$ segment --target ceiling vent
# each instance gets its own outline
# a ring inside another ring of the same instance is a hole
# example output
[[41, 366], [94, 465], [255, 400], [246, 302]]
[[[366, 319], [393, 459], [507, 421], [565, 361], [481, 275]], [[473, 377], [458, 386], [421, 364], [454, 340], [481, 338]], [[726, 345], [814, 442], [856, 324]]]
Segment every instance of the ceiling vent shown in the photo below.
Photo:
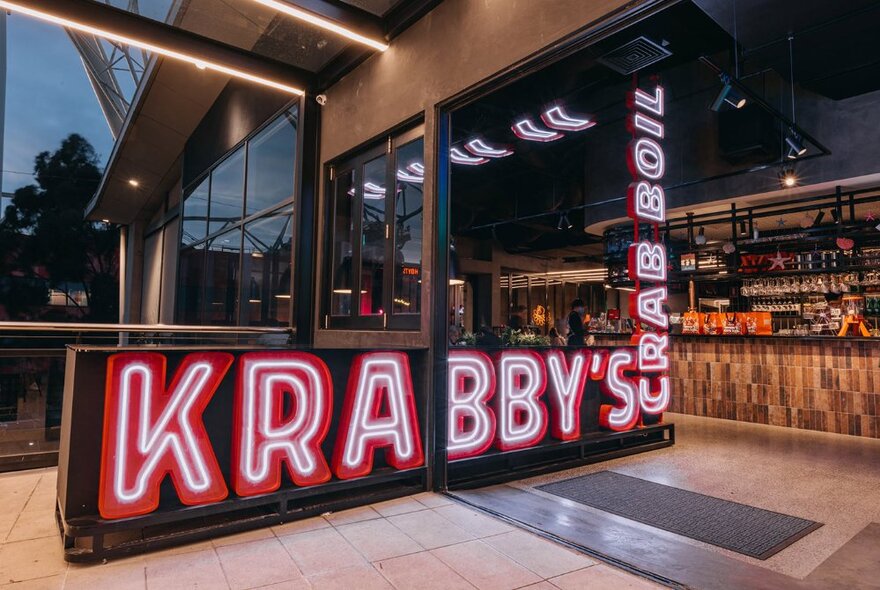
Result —
[[618, 48], [607, 53], [596, 60], [620, 74], [628, 75], [660, 61], [672, 55], [671, 51], [643, 36], [635, 39]]

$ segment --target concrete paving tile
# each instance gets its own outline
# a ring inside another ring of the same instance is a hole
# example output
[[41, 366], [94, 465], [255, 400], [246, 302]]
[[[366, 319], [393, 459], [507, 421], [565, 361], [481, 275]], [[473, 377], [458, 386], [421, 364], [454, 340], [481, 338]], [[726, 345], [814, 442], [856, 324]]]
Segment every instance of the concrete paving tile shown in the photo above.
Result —
[[265, 539], [276, 538], [271, 528], [265, 527], [239, 533], [217, 537], [211, 540], [212, 545], [216, 548], [231, 545]]
[[423, 492], [410, 497], [430, 508], [435, 508], [456, 503], [454, 501], [445, 495], [432, 492]]
[[473, 541], [440, 548], [431, 552], [476, 587], [481, 590], [510, 590], [542, 581], [540, 577], [481, 541]]
[[292, 521], [271, 527], [275, 535], [279, 537], [296, 533], [305, 532], [327, 528], [331, 526], [325, 518], [319, 516], [305, 519]]
[[279, 540], [273, 536], [269, 539], [263, 539], [250, 542], [223, 546], [215, 549], [231, 590], [240, 590], [292, 580], [303, 580], [303, 576]]
[[431, 549], [471, 540], [475, 538], [473, 534], [459, 527], [432, 510], [427, 510], [390, 517], [386, 519], [425, 548]]
[[385, 517], [428, 509], [425, 505], [411, 497], [404, 497], [391, 500], [372, 505], [372, 508]]
[[60, 540], [60, 534], [54, 514], [51, 510], [30, 511], [24, 511], [20, 513], [18, 518], [6, 537], [6, 541], [10, 542], [48, 537], [54, 537]]
[[568, 549], [558, 544], [522, 530], [515, 530], [507, 533], [487, 538], [483, 541], [535, 573], [542, 578], [547, 579], [594, 565], [598, 563], [584, 555]]
[[350, 524], [345, 526], [337, 527], [337, 531], [345, 537], [367, 560], [371, 562], [423, 551], [423, 547], [400, 530], [384, 519], [379, 519]]
[[133, 562], [121, 564], [111, 562], [107, 564], [95, 564], [83, 565], [73, 564], [69, 566], [64, 584], [65, 589], [76, 590], [116, 590], [124, 588], [126, 590], [143, 590], [146, 586], [146, 567], [144, 562]]
[[35, 579], [11, 584], [4, 584], [0, 585], [0, 589], [7, 590], [62, 590], [64, 587], [64, 575], [57, 575], [48, 577]]
[[473, 586], [452, 569], [428, 551], [381, 561], [374, 564], [377, 570], [385, 576], [397, 590], [473, 590]]
[[514, 530], [514, 528], [500, 520], [476, 511], [459, 504], [454, 504], [433, 509], [435, 512], [477, 537], [485, 537], [505, 533]]
[[313, 590], [394, 590], [388, 581], [371, 566], [370, 565], [333, 570], [307, 578]]
[[337, 526], [374, 519], [381, 518], [381, 515], [374, 510], [369, 506], [362, 506], [338, 512], [329, 514], [325, 516], [326, 520], [334, 526]]
[[297, 580], [291, 580], [275, 584], [253, 588], [252, 590], [311, 590], [312, 587], [307, 580], [303, 579]]
[[543, 581], [536, 584], [525, 586], [517, 590], [560, 590], [555, 586], [547, 581]]
[[307, 577], [323, 573], [328, 571], [366, 565], [366, 561], [354, 547], [333, 527], [281, 537], [280, 540], [302, 573]]
[[0, 547], [0, 583], [9, 583], [47, 577], [64, 573], [67, 565], [63, 558], [63, 551], [60, 537], [46, 537], [38, 539], [7, 543]]
[[206, 550], [194, 551], [181, 554], [167, 554], [149, 557], [146, 562], [146, 569], [147, 589], [152, 590], [187, 589], [210, 590], [227, 590], [229, 587], [218, 557], [213, 548]]
[[646, 590], [659, 589], [663, 587], [650, 581], [624, 572], [603, 564], [593, 566], [572, 572], [559, 577], [554, 577], [548, 581], [562, 590], [581, 590], [585, 588], [592, 590]]

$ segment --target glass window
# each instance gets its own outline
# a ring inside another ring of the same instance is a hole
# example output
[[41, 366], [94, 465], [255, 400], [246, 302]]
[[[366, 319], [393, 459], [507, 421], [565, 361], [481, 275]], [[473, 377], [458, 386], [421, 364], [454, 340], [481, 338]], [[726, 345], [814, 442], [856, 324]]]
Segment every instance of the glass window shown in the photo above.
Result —
[[248, 143], [248, 162], [246, 212], [248, 216], [281, 203], [293, 196], [297, 135], [297, 110], [293, 109], [283, 114], [252, 140]]
[[202, 319], [202, 309], [204, 278], [204, 243], [181, 250], [179, 259], [178, 274], [177, 313], [179, 324], [200, 324]]
[[420, 314], [423, 210], [423, 180], [424, 176], [423, 147], [423, 139], [421, 138], [396, 149], [396, 189], [394, 219], [394, 284], [392, 308], [394, 314]]
[[181, 241], [183, 245], [188, 245], [200, 241], [206, 237], [207, 233], [207, 222], [209, 189], [210, 181], [207, 176], [185, 199], [183, 209], [183, 221], [181, 237]]
[[383, 155], [366, 163], [363, 168], [361, 238], [361, 294], [360, 311], [361, 315], [377, 315], [383, 313], [383, 286], [386, 235], [385, 222], [385, 205], [387, 189], [387, 156]]
[[211, 175], [209, 234], [213, 234], [241, 221], [243, 209], [244, 171], [244, 149], [239, 149], [216, 168]]
[[420, 328], [422, 276], [424, 145], [421, 127], [392, 137], [331, 168], [334, 173], [330, 186], [334, 206], [329, 212], [329, 245], [333, 250], [328, 262], [324, 324], [329, 328], [416, 330]]
[[355, 199], [355, 191], [354, 172], [350, 170], [340, 175], [335, 184], [336, 192], [334, 202], [333, 250], [332, 267], [332, 279], [331, 315], [346, 316], [351, 315], [351, 306], [354, 274], [352, 261], [353, 257], [354, 220], [353, 215], [353, 203]]
[[219, 235], [207, 241], [205, 269], [205, 304], [204, 323], [211, 325], [238, 325], [239, 296], [241, 236], [242, 232], [240, 228]]
[[244, 320], [245, 325], [260, 326], [285, 326], [291, 324], [291, 261], [292, 239], [292, 208], [288, 207], [260, 218], [245, 225], [244, 232], [243, 282]]

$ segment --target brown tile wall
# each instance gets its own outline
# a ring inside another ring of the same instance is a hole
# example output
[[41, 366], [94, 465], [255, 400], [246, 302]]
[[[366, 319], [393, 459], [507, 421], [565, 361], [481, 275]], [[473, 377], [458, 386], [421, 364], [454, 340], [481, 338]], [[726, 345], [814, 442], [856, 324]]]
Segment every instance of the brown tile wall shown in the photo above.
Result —
[[[779, 338], [694, 337], [672, 336], [671, 348], [672, 412], [862, 436], [880, 438], [880, 342], [840, 339], [819, 340]], [[600, 336], [596, 345], [620, 345], [629, 343], [629, 336]]]
[[671, 352], [672, 399], [670, 411], [696, 415], [870, 437], [880, 438], [880, 344], [868, 341], [763, 339], [717, 339], [698, 337], [673, 337]]

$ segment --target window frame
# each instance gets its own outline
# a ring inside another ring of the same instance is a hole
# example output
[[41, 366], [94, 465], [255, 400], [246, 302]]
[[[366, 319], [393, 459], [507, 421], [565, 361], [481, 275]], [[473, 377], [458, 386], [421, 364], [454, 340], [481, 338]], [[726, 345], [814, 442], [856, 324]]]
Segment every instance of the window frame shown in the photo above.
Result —
[[[325, 235], [325, 256], [321, 295], [323, 321], [323, 329], [330, 330], [352, 329], [378, 331], [418, 331], [421, 327], [422, 304], [418, 313], [395, 313], [393, 308], [396, 235], [396, 169], [398, 149], [420, 139], [423, 141], [422, 152], [424, 160], [425, 146], [424, 142], [425, 132], [424, 123], [415, 127], [384, 136], [380, 142], [373, 143], [325, 167], [325, 191], [327, 207], [324, 221]], [[372, 315], [361, 315], [359, 304], [350, 306], [349, 315], [334, 315], [332, 309], [333, 286], [336, 276], [333, 266], [336, 256], [335, 231], [338, 185], [339, 181], [351, 171], [353, 175], [355, 194], [352, 209], [354, 239], [351, 247], [352, 273], [351, 287], [352, 293], [360, 293], [362, 283], [363, 187], [364, 165], [385, 156], [385, 186], [388, 187], [384, 201], [385, 238], [383, 246], [384, 258], [382, 281], [382, 314]], [[425, 217], [423, 213], [422, 218], [422, 235], [424, 235]], [[423, 192], [422, 207], [425, 205]]]
[[[297, 222], [302, 179], [303, 99], [298, 99], [290, 102], [276, 112], [239, 142], [233, 146], [183, 189], [180, 201], [175, 207], [181, 220], [178, 229], [177, 244], [178, 262], [184, 250], [196, 250], [200, 245], [202, 260], [202, 276], [200, 282], [200, 308], [197, 314], [197, 326], [206, 322], [205, 298], [207, 285], [207, 267], [208, 245], [212, 240], [227, 232], [239, 230], [241, 237], [239, 251], [239, 273], [243, 272], [244, 229], [248, 223], [254, 222], [287, 208], [291, 208], [292, 252], [296, 252], [296, 243], [300, 229]], [[293, 193], [283, 200], [247, 216], [247, 195], [250, 152], [249, 144], [287, 112], [295, 108], [297, 118], [295, 159], [291, 164], [294, 176]], [[239, 220], [214, 232], [210, 232], [212, 177], [214, 172], [239, 151], [243, 149], [242, 215]], [[187, 199], [206, 179], [208, 183], [208, 206], [206, 216], [206, 236], [185, 246], [182, 241], [184, 204]], [[179, 305], [180, 263], [175, 268], [175, 283], [174, 318], [179, 321], [182, 313]], [[289, 301], [288, 315], [292, 326], [296, 319], [295, 301], [292, 296]], [[246, 326], [243, 307], [239, 305], [234, 326]], [[294, 265], [295, 256], [291, 254], [290, 293], [294, 293], [295, 270]], [[245, 281], [241, 280], [238, 289], [239, 303], [247, 296]]]

